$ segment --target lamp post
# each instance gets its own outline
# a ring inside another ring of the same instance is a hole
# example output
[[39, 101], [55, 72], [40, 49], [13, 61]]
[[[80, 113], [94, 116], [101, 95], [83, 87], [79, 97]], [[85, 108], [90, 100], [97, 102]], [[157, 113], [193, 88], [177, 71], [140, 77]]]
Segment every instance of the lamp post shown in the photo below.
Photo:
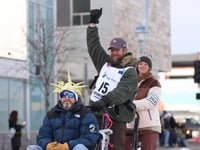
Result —
[[140, 56], [143, 52], [144, 47], [144, 43], [146, 31], [146, 27], [142, 25], [140, 25], [136, 27], [136, 33], [138, 37], [139, 49], [138, 51], [139, 53]]
[[[87, 85], [88, 85], [88, 61], [87, 57], [84, 57], [84, 84]], [[87, 105], [89, 104], [89, 100], [88, 102], [89, 98], [88, 91], [89, 93], [88, 88], [84, 88], [84, 100], [85, 98], [84, 104]]]
[[148, 29], [147, 23], [148, 19], [148, 0], [141, 0], [141, 24], [136, 27], [136, 33], [138, 37], [139, 47], [139, 54], [140, 56], [143, 52], [144, 46], [145, 34], [147, 33]]

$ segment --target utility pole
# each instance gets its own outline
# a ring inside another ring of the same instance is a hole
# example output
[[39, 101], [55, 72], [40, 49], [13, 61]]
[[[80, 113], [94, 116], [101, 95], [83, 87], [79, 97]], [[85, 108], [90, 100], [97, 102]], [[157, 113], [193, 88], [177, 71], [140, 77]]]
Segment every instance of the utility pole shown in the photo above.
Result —
[[[198, 52], [197, 55], [197, 60], [194, 61], [194, 76], [193, 79], [194, 77], [194, 82], [198, 84], [198, 89], [200, 89], [200, 52]], [[199, 100], [200, 98], [200, 93], [196, 93], [196, 99]]]
[[146, 34], [148, 30], [147, 26], [148, 18], [148, 0], [141, 0], [141, 6], [142, 4], [141, 11], [141, 21], [140, 26], [139, 24], [136, 28], [136, 33], [138, 37], [139, 50], [138, 51], [139, 55], [142, 55], [143, 53], [144, 46], [145, 34]]
[[[88, 85], [88, 63], [87, 58], [84, 58], [84, 85]], [[84, 104], [87, 105], [89, 104], [89, 100], [88, 87], [85, 87], [84, 90]]]

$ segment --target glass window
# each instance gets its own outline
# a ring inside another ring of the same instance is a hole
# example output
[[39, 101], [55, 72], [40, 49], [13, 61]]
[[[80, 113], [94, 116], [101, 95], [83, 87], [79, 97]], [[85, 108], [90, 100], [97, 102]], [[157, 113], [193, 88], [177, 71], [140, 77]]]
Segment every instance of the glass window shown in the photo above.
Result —
[[73, 13], [79, 13], [88, 12], [89, 9], [90, 11], [90, 0], [73, 0]]
[[81, 17], [79, 16], [73, 16], [73, 25], [80, 25], [81, 21]]
[[73, 0], [73, 25], [83, 25], [88, 24], [89, 20], [90, 3], [90, 0]]
[[9, 89], [10, 95], [9, 93], [10, 99], [10, 111], [15, 110], [17, 110], [19, 114], [19, 123], [25, 120], [24, 114], [25, 114], [24, 110], [25, 106], [25, 92], [24, 94], [25, 88], [23, 82], [18, 80], [9, 80]]
[[0, 78], [0, 87], [1, 91], [0, 98], [0, 119], [0, 131], [8, 131], [8, 123], [9, 113], [13, 110], [17, 110], [19, 114], [19, 122], [21, 122], [25, 120], [25, 99], [25, 85], [24, 80], [19, 80], [3, 78]]
[[40, 0], [41, 2], [45, 4], [50, 5], [52, 6], [53, 4], [53, 0]]
[[57, 15], [56, 13], [57, 18], [56, 16], [57, 22], [57, 26], [59, 27], [66, 26], [70, 26], [70, 0], [57, 0]]
[[40, 87], [42, 86], [41, 83], [40, 79], [36, 78], [30, 78], [30, 82], [35, 84], [33, 85], [32, 83], [30, 86], [30, 99], [31, 97], [30, 105], [31, 117], [30, 115], [31, 120], [30, 125], [31, 123], [31, 130], [36, 131], [40, 128], [42, 121], [46, 113], [43, 113], [46, 111], [44, 110], [45, 104], [44, 97], [41, 95], [43, 95], [42, 91]]
[[0, 115], [1, 113], [0, 118], [0, 131], [7, 131], [8, 129], [8, 116], [9, 118], [8, 114], [9, 116], [8, 107], [8, 100], [9, 102], [8, 97], [8, 80], [4, 79], [0, 79], [0, 87], [1, 91], [0, 98]]
[[83, 18], [83, 24], [88, 24], [89, 23], [90, 15], [84, 15]]
[[[87, 25], [89, 21], [90, 9], [90, 0], [57, 0], [57, 26], [59, 27], [64, 26], [81, 25]], [[72, 6], [72, 8], [69, 7]]]

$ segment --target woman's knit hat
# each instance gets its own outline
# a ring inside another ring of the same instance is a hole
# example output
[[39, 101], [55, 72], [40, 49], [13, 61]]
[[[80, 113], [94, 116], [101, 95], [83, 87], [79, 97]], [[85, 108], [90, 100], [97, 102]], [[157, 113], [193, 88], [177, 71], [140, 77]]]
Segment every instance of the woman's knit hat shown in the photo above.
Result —
[[146, 62], [149, 66], [151, 69], [152, 67], [152, 62], [150, 58], [146, 56], [142, 56], [141, 58], [140, 56], [140, 61], [142, 61]]

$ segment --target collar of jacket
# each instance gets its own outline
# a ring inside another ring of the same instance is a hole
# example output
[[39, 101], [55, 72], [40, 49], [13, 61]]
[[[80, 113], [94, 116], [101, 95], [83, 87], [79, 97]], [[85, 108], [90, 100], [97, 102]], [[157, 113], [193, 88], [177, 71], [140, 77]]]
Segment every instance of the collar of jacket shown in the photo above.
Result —
[[122, 59], [119, 59], [117, 63], [110, 66], [112, 66], [117, 68], [121, 68], [131, 66], [135, 66], [139, 63], [140, 59], [136, 58], [133, 57], [131, 52], [127, 52], [129, 53], [126, 53]]
[[132, 53], [131, 52], [127, 52], [129, 53], [126, 53], [120, 63], [120, 64], [122, 67], [131, 66], [135, 66], [139, 63], [140, 59], [138, 58], [133, 57]]
[[150, 79], [148, 78], [153, 78], [153, 74], [151, 72], [147, 72], [147, 73], [140, 75], [138, 75], [138, 80], [139, 82], [143, 80]]

